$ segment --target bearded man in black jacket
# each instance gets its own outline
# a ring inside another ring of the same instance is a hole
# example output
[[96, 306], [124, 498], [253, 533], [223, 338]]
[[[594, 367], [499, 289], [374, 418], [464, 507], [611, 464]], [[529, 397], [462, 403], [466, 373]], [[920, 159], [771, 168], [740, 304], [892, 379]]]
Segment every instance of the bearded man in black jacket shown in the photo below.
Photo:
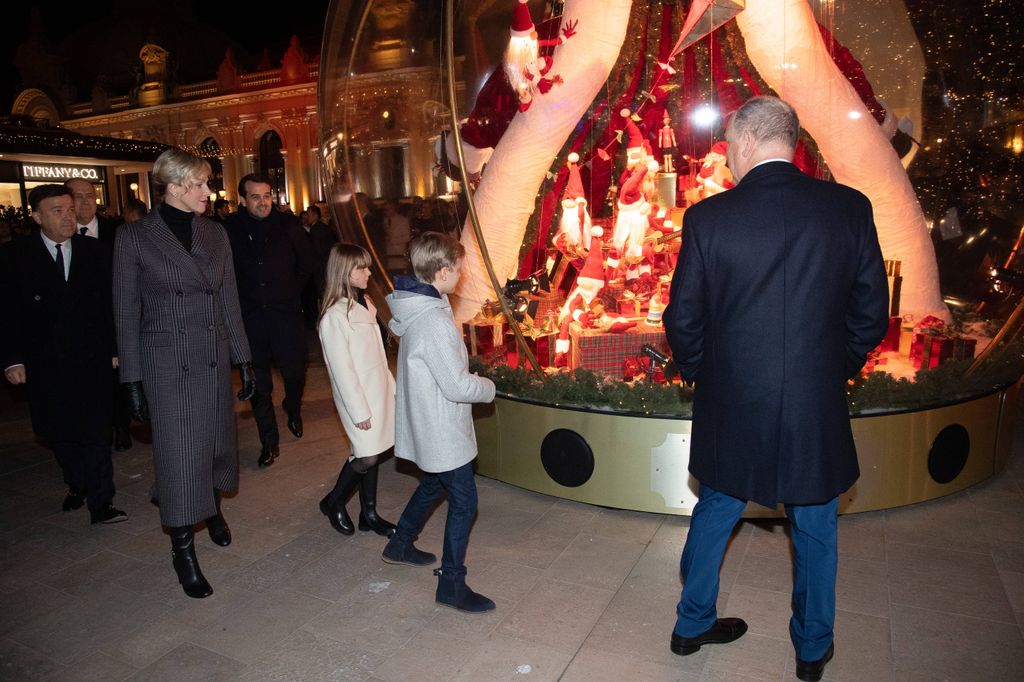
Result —
[[230, 239], [245, 330], [249, 340], [256, 380], [256, 392], [251, 401], [262, 447], [258, 462], [259, 467], [269, 466], [279, 455], [279, 435], [273, 403], [272, 365], [280, 369], [285, 389], [283, 407], [287, 415], [288, 428], [297, 439], [302, 436], [301, 402], [305, 384], [306, 349], [301, 300], [301, 294], [315, 267], [315, 261], [308, 237], [296, 216], [275, 210], [271, 185], [267, 178], [251, 174], [243, 177], [238, 184], [241, 209], [226, 219], [225, 226]]

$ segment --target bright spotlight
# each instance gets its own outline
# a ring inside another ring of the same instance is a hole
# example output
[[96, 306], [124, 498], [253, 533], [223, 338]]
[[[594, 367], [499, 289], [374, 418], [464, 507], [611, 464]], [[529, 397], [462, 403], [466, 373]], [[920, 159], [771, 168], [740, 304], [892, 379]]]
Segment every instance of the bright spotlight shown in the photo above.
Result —
[[693, 124], [699, 127], [708, 128], [712, 127], [718, 119], [719, 115], [717, 111], [709, 105], [705, 104], [697, 108], [691, 115], [691, 120]]

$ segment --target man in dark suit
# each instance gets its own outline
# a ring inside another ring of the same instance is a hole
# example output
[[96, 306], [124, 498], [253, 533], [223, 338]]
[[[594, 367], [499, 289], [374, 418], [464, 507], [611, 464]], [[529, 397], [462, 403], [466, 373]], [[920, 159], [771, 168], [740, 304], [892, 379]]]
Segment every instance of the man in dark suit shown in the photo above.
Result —
[[244, 324], [251, 350], [256, 380], [256, 392], [251, 401], [262, 447], [258, 462], [261, 467], [270, 466], [279, 454], [279, 435], [272, 399], [272, 363], [280, 369], [285, 389], [284, 406], [289, 430], [299, 439], [302, 435], [301, 401], [305, 383], [306, 351], [301, 300], [301, 294], [314, 269], [314, 258], [308, 237], [297, 217], [274, 209], [270, 180], [256, 175], [246, 175], [240, 180], [238, 188], [242, 209], [227, 218], [225, 225], [231, 245]]
[[[74, 198], [74, 209], [76, 224], [76, 232], [81, 235], [98, 239], [112, 252], [115, 234], [118, 221], [98, 214], [97, 194], [94, 185], [85, 179], [78, 178], [68, 180], [63, 184], [70, 189]], [[114, 450], [123, 451], [132, 447], [130, 432], [130, 414], [115, 371], [112, 385]]]
[[111, 405], [109, 389], [113, 370], [117, 365], [112, 314], [110, 251], [97, 242], [76, 233], [74, 202], [70, 188], [50, 183], [32, 188], [29, 197], [32, 218], [41, 228], [29, 237], [6, 244], [0, 251], [0, 304], [4, 323], [0, 337], [0, 362], [10, 383], [27, 385], [33, 430], [53, 448], [69, 488], [63, 504], [64, 511], [80, 508], [87, 500], [92, 523], [112, 523], [127, 520], [127, 514], [112, 505], [114, 489], [111, 455]]
[[726, 132], [729, 168], [740, 182], [733, 190], [705, 199], [685, 212], [682, 250], [665, 315], [666, 334], [682, 377], [696, 383], [689, 470], [701, 483], [681, 561], [684, 585], [670, 647], [675, 654], [689, 655], [707, 644], [732, 642], [748, 629], [740, 618], [717, 619], [718, 574], [727, 541], [748, 500], [771, 508], [782, 502], [791, 523], [795, 565], [790, 633], [796, 652], [796, 673], [801, 680], [818, 680], [832, 655], [837, 561], [837, 501], [859, 476], [846, 399], [846, 380], [857, 374], [886, 331], [888, 298], [886, 277], [868, 198], [848, 187], [807, 177], [791, 163], [800, 125], [791, 106], [773, 97], [755, 97], [734, 113]]
[[325, 283], [327, 262], [333, 245], [338, 242], [338, 236], [331, 226], [323, 222], [320, 208], [313, 203], [301, 214], [300, 218], [309, 238], [315, 262], [315, 267], [313, 276], [307, 284], [303, 293], [303, 307], [307, 329], [315, 330], [319, 314], [318, 306], [322, 297]]

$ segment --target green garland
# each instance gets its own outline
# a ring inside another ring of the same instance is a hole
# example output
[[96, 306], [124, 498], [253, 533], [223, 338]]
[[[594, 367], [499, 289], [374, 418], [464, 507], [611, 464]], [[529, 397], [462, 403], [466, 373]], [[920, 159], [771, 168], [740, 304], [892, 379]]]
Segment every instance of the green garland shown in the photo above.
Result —
[[[628, 382], [609, 379], [585, 369], [547, 375], [499, 364], [487, 365], [478, 357], [471, 357], [470, 370], [493, 380], [501, 394], [509, 397], [563, 406], [631, 413], [688, 418], [692, 416], [693, 388], [684, 384], [666, 384], [643, 381]], [[874, 372], [850, 387], [848, 402], [851, 416], [883, 411], [932, 407], [984, 394], [1013, 383], [1024, 374], [1024, 341], [1015, 341], [995, 354], [969, 375], [965, 374], [972, 361], [947, 362], [931, 370], [920, 370], [914, 380], [898, 379], [881, 372]]]
[[471, 357], [470, 370], [493, 380], [499, 392], [508, 397], [565, 406], [653, 415], [663, 415], [689, 417], [692, 413], [693, 388], [680, 384], [667, 384], [639, 381], [633, 383], [609, 379], [585, 369], [545, 375], [523, 368], [515, 368], [504, 365], [487, 365], [478, 357]]

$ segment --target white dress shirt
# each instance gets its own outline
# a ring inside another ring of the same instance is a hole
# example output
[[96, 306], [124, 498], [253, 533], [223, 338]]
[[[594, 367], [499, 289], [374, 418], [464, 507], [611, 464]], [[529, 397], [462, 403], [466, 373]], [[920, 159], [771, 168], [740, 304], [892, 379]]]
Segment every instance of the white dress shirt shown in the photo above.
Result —
[[[68, 239], [61, 244], [61, 250], [63, 254], [64, 266], [64, 278], [66, 282], [69, 276], [72, 253], [72, 240]], [[51, 257], [56, 264], [56, 243], [50, 239], [41, 231], [39, 233]]]
[[83, 227], [87, 228], [86, 236], [97, 238], [99, 237], [98, 230], [98, 219], [95, 215], [92, 220], [86, 225], [82, 225], [80, 224], [76, 225], [76, 232], [80, 234]]

